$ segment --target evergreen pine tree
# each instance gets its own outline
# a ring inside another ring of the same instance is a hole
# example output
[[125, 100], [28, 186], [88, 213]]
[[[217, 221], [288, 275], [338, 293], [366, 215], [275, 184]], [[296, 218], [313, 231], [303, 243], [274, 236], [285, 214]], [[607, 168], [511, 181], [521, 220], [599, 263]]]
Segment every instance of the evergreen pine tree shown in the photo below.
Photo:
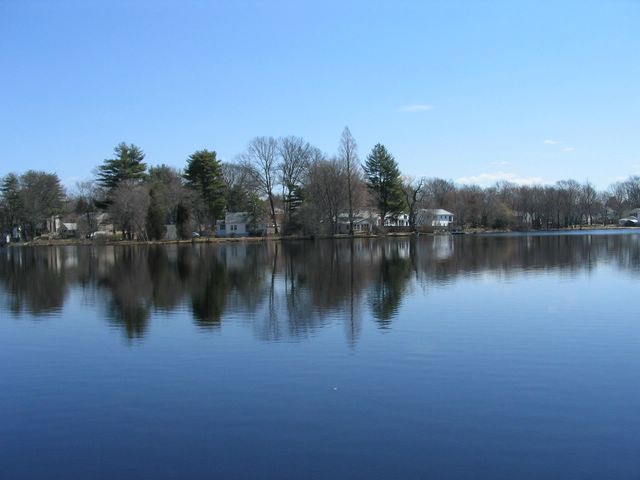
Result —
[[114, 148], [114, 158], [110, 159], [105, 159], [102, 165], [98, 167], [98, 184], [108, 190], [109, 195], [122, 181], [128, 180], [139, 181], [145, 179], [146, 165], [143, 161], [145, 156], [142, 150], [133, 144], [128, 145], [123, 141]]
[[367, 186], [374, 197], [380, 214], [382, 224], [384, 224], [385, 217], [390, 213], [398, 213], [402, 211], [405, 204], [402, 192], [402, 186], [399, 167], [393, 156], [387, 150], [382, 144], [376, 144], [367, 158], [363, 168]]
[[184, 176], [188, 186], [197, 192], [201, 198], [205, 207], [207, 215], [211, 224], [215, 225], [215, 220], [221, 218], [224, 212], [226, 205], [226, 198], [225, 194], [226, 187], [223, 179], [221, 162], [217, 160], [215, 151], [201, 150], [194, 153], [188, 158]]
[[150, 204], [147, 212], [146, 225], [146, 229], [148, 236], [151, 240], [161, 240], [164, 236], [166, 232], [166, 222], [167, 212], [162, 207], [153, 189], [150, 193]]
[[179, 239], [187, 239], [191, 237], [191, 213], [188, 207], [184, 204], [180, 203], [177, 208], [176, 219], [176, 228]]

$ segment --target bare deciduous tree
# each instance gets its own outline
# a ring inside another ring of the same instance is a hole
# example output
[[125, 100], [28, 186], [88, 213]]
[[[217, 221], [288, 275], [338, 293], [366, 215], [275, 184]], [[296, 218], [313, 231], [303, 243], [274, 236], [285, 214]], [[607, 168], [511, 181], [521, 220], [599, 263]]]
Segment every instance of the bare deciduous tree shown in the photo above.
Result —
[[312, 153], [313, 147], [301, 138], [293, 136], [289, 136], [280, 139], [278, 143], [278, 151], [280, 158], [279, 169], [283, 195], [283, 200], [286, 219], [290, 220], [293, 198], [301, 185], [303, 178], [308, 168]]
[[338, 221], [339, 215], [345, 207], [348, 201], [346, 175], [344, 164], [335, 158], [327, 159], [322, 156], [317, 152], [315, 156], [315, 160], [310, 165], [305, 187], [309, 201], [316, 208], [317, 216], [328, 226], [326, 233], [334, 234], [338, 232]]
[[278, 143], [274, 137], [257, 137], [248, 143], [247, 152], [241, 158], [241, 163], [245, 167], [252, 177], [260, 193], [266, 196], [269, 203], [270, 215], [276, 235], [279, 233], [276, 216], [274, 200], [274, 191], [277, 180], [277, 165]]
[[97, 224], [96, 215], [98, 210], [97, 203], [104, 194], [95, 181], [91, 180], [76, 182], [75, 189], [75, 195], [72, 196], [75, 201], [75, 211], [80, 217], [78, 224], [78, 231], [83, 234], [94, 232], [97, 228]]
[[630, 208], [636, 208], [640, 207], [640, 176], [632, 176], [624, 182], [624, 186], [625, 190], [627, 203]]
[[146, 217], [150, 202], [149, 190], [147, 186], [127, 180], [122, 182], [114, 189], [111, 197], [112, 203], [109, 208], [109, 212], [115, 224], [119, 226], [125, 238], [132, 239], [136, 233], [140, 237], [144, 237]]
[[453, 195], [455, 191], [455, 186], [452, 181], [439, 178], [431, 178], [426, 180], [425, 188], [429, 202], [431, 208], [442, 208], [446, 209], [451, 208], [451, 204], [453, 200]]
[[349, 225], [349, 234], [353, 236], [354, 208], [354, 199], [355, 187], [360, 179], [359, 161], [357, 151], [357, 144], [351, 133], [349, 128], [345, 127], [342, 133], [339, 148], [339, 158], [344, 164], [346, 174], [348, 203]]
[[609, 187], [608, 193], [607, 206], [612, 209], [617, 217], [621, 217], [623, 216], [626, 203], [626, 190], [624, 182], [617, 182]]
[[416, 211], [419, 205], [423, 204], [426, 193], [426, 187], [425, 189], [426, 182], [424, 178], [417, 179], [410, 177], [404, 177], [402, 184], [402, 191], [404, 195], [407, 209], [409, 225], [411, 230], [414, 231], [415, 227]]
[[581, 218], [585, 224], [590, 225], [593, 223], [593, 214], [598, 198], [598, 193], [590, 182], [586, 181], [580, 188], [579, 195], [579, 202]]

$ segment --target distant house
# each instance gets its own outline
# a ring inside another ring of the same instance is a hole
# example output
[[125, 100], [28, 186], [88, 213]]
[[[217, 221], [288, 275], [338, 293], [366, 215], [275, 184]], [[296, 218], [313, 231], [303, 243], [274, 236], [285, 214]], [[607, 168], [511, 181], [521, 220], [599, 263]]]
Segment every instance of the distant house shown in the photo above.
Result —
[[166, 225], [165, 226], [165, 232], [162, 239], [164, 240], [173, 241], [178, 240], [178, 236], [177, 229], [176, 225], [172, 224], [168, 224]]
[[53, 215], [46, 220], [45, 224], [41, 226], [40, 231], [45, 230], [50, 233], [57, 233], [62, 225], [62, 217], [59, 215]]
[[640, 208], [636, 208], [629, 211], [624, 218], [619, 219], [619, 225], [624, 226], [640, 226]]
[[61, 215], [53, 215], [41, 226], [40, 232], [47, 232], [50, 234], [54, 234], [62, 238], [68, 238], [77, 236], [78, 230], [78, 226], [76, 222], [65, 222]]
[[400, 213], [398, 214], [389, 214], [385, 217], [385, 221], [384, 223], [385, 227], [409, 227], [409, 215], [406, 213]]
[[632, 217], [636, 219], [636, 220], [640, 220], [640, 208], [636, 208], [631, 210], [630, 210], [627, 215], [628, 217]]
[[230, 212], [225, 215], [225, 220], [218, 220], [216, 223], [216, 236], [221, 237], [242, 237], [252, 235], [261, 235], [268, 231], [267, 227], [263, 224], [255, 224], [252, 220], [251, 215], [247, 212]]
[[639, 226], [639, 222], [637, 218], [633, 217], [626, 217], [619, 219], [618, 223], [620, 226], [624, 226], [629, 227]]
[[416, 215], [416, 226], [421, 227], [439, 227], [448, 228], [453, 225], [454, 219], [454, 214], [443, 209], [419, 209]]
[[97, 215], [95, 219], [97, 227], [97, 231], [108, 232], [114, 232], [114, 226], [112, 221], [108, 213], [104, 212]]
[[63, 222], [58, 228], [57, 233], [63, 238], [68, 238], [77, 236], [77, 229], [78, 231], [77, 223], [67, 223]]
[[369, 214], [364, 216], [354, 217], [354, 225], [353, 227], [355, 232], [364, 233], [369, 233], [376, 227], [380, 225], [380, 219], [379, 215], [375, 214]]
[[[353, 227], [354, 233], [371, 233], [374, 227], [380, 227], [380, 217], [378, 214], [368, 211], [357, 211], [353, 213]], [[349, 213], [341, 213], [338, 217], [338, 233], [345, 234], [349, 233]]]

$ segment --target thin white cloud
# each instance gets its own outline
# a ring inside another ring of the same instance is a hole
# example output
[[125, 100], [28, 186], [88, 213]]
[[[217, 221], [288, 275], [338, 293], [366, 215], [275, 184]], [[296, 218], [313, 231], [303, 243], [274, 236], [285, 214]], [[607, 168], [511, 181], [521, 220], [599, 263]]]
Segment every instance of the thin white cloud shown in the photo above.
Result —
[[543, 143], [547, 145], [554, 145], [560, 143], [560, 142], [555, 140], [549, 139], [545, 139]]
[[490, 162], [489, 165], [494, 166], [500, 166], [509, 165], [510, 162], [506, 161], [492, 161], [494, 162]]
[[572, 152], [576, 150], [576, 148], [572, 147], [566, 147], [561, 149], [562, 152]]
[[420, 112], [432, 110], [434, 108], [432, 105], [428, 104], [413, 104], [409, 105], [406, 105], [399, 107], [398, 111], [405, 112]]
[[546, 183], [542, 177], [524, 177], [515, 173], [507, 172], [495, 172], [493, 173], [484, 173], [474, 176], [460, 178], [456, 180], [457, 183], [466, 184], [473, 184], [485, 187], [492, 185], [500, 181], [507, 181], [519, 185], [533, 185]]

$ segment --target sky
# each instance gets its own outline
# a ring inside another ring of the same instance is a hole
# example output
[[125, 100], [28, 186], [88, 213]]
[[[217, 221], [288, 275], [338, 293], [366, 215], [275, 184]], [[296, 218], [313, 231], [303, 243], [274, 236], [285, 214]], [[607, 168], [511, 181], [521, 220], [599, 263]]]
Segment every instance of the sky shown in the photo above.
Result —
[[234, 161], [254, 136], [301, 136], [330, 155], [337, 153], [341, 131], [347, 125], [358, 143], [361, 161], [376, 143], [383, 143], [396, 159], [404, 175], [438, 177], [486, 186], [500, 179], [521, 183], [552, 183], [561, 179], [589, 180], [600, 189], [640, 171], [640, 0], [518, 1], [288, 1], [106, 0], [0, 0], [0, 175], [32, 169], [57, 173], [67, 188], [90, 177], [118, 142], [134, 143], [144, 150], [148, 165], [167, 164], [181, 169], [192, 152], [204, 148], [216, 151], [222, 161]]

